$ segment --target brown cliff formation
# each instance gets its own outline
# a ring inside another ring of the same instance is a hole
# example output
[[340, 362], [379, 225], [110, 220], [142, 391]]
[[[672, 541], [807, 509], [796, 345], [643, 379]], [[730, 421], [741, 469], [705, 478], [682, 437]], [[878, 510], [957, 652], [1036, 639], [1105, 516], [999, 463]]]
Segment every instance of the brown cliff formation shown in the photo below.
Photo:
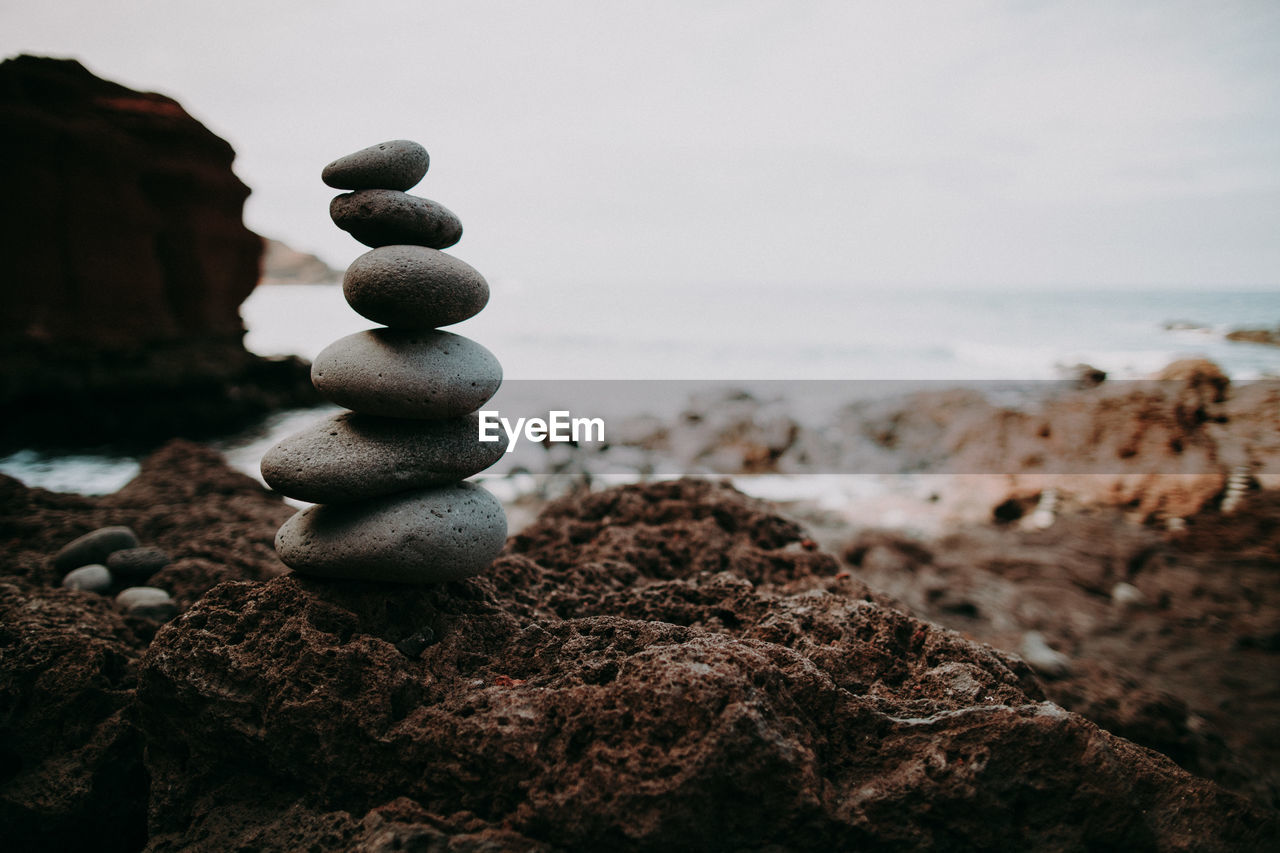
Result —
[[0, 63], [0, 161], [7, 198], [0, 230], [6, 273], [0, 284], [0, 404], [24, 412], [20, 423], [8, 423], [2, 436], [10, 441], [88, 441], [157, 436], [226, 426], [268, 406], [299, 396], [300, 366], [288, 362], [266, 363], [243, 350], [239, 306], [257, 283], [263, 242], [242, 223], [241, 211], [249, 190], [232, 172], [233, 148], [202, 125], [170, 97], [133, 90], [98, 78], [76, 61], [23, 56]]

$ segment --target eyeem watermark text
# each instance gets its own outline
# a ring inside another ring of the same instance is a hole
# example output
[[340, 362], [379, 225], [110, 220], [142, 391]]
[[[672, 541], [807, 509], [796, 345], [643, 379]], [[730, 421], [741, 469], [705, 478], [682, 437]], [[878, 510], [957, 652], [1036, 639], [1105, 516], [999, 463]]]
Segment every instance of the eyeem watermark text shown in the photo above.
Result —
[[549, 412], [547, 419], [519, 417], [513, 423], [495, 410], [480, 410], [478, 414], [479, 424], [479, 439], [482, 443], [499, 441], [501, 437], [500, 428], [508, 438], [506, 453], [512, 453], [521, 435], [532, 442], [604, 442], [604, 422], [602, 418], [573, 418], [568, 410], [554, 410]]

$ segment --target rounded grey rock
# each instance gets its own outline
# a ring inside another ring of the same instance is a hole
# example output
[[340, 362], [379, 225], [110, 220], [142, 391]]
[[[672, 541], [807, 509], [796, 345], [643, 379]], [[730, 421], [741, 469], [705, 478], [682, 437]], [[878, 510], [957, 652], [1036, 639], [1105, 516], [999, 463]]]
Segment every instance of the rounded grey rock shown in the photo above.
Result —
[[120, 550], [139, 546], [138, 538], [130, 528], [122, 526], [111, 526], [95, 530], [76, 539], [64, 546], [55, 556], [53, 563], [55, 568], [63, 573], [85, 565], [105, 563], [111, 553]]
[[331, 218], [338, 226], [366, 245], [374, 248], [399, 244], [424, 246], [436, 249], [444, 249], [457, 243], [462, 237], [462, 226], [458, 217], [442, 205], [427, 199], [388, 189], [367, 189], [335, 196], [330, 205]]
[[168, 554], [160, 549], [152, 547], [136, 547], [113, 552], [107, 559], [106, 566], [117, 575], [145, 579], [169, 564], [170, 560]]
[[484, 308], [489, 298], [489, 285], [478, 271], [459, 259], [428, 247], [407, 245], [392, 245], [374, 249], [359, 257], [348, 267], [343, 280], [344, 295], [353, 309], [366, 318], [394, 328], [427, 329], [454, 324], [473, 316]]
[[66, 588], [101, 593], [105, 592], [112, 586], [113, 578], [106, 566], [99, 564], [92, 564], [79, 567], [70, 572], [62, 579], [62, 586]]
[[167, 591], [155, 587], [138, 586], [125, 589], [116, 596], [114, 603], [128, 615], [159, 621], [166, 621], [177, 615], [177, 605]]
[[311, 506], [294, 515], [278, 530], [275, 546], [282, 561], [299, 573], [331, 578], [425, 584], [456, 580], [474, 575], [486, 569], [503, 548], [506, 536], [506, 518], [498, 499], [479, 486], [465, 482], [452, 485], [408, 492], [357, 504]]
[[408, 190], [417, 184], [427, 172], [429, 165], [429, 155], [425, 148], [416, 142], [401, 139], [377, 144], [337, 159], [326, 166], [322, 172], [322, 181], [331, 187], [351, 190], [374, 189]]
[[261, 459], [261, 472], [266, 482], [276, 491], [299, 500], [322, 504], [342, 503], [460, 481], [494, 464], [504, 454], [508, 441], [500, 429], [500, 441], [480, 442], [478, 417], [474, 414], [434, 421], [395, 419], [345, 412], [328, 417], [273, 446]]
[[397, 418], [440, 419], [465, 415], [478, 409], [497, 392], [503, 372], [496, 358], [483, 346], [463, 336], [439, 330], [416, 331], [379, 328], [348, 335], [327, 346], [312, 362], [312, 382], [322, 396], [338, 405], [366, 414]]

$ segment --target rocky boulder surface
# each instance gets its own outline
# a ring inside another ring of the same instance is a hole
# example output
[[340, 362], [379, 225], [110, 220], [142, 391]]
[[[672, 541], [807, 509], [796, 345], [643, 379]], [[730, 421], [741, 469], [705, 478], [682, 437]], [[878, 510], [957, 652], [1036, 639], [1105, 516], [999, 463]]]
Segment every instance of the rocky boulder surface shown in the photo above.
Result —
[[[289, 508], [199, 446], [177, 442], [150, 459], [137, 479], [118, 494], [93, 499], [26, 489], [12, 480], [0, 481], [4, 584], [0, 585], [0, 816], [22, 848], [171, 850], [910, 849], [1266, 849], [1275, 842], [1276, 814], [1048, 702], [1031, 668], [1014, 657], [908, 615], [851, 577], [794, 523], [723, 484], [686, 480], [573, 496], [554, 503], [479, 578], [420, 588], [303, 579], [282, 573], [269, 541]], [[122, 616], [102, 596], [57, 587], [51, 558], [68, 540], [105, 525], [127, 525], [174, 557], [150, 583], [171, 591], [184, 612], [163, 626]]]
[[[1021, 383], [991, 381], [970, 386], [938, 382], [904, 383], [907, 393], [856, 399], [824, 421], [801, 420], [786, 402], [730, 388], [696, 396], [676, 420], [637, 417], [613, 428], [610, 445], [582, 448], [580, 466], [589, 472], [619, 447], [644, 451], [662, 473], [709, 471], [724, 474], [950, 474], [966, 478], [960, 502], [980, 509], [983, 517], [1005, 500], [1026, 500], [1052, 487], [1079, 505], [1126, 506], [1142, 518], [1186, 518], [1217, 502], [1235, 469], [1262, 488], [1280, 488], [1280, 383], [1275, 378], [1232, 383], [1213, 362], [1199, 358], [1174, 361], [1150, 380], [1104, 380]], [[858, 383], [812, 383], [831, 398], [853, 397]]]
[[14, 441], [101, 441], [148, 432], [159, 437], [192, 430], [216, 430], [277, 404], [314, 401], [297, 361], [268, 362], [250, 355], [240, 344], [244, 329], [237, 309], [257, 283], [263, 241], [242, 224], [242, 207], [250, 191], [232, 172], [233, 149], [165, 95], [138, 92], [95, 76], [76, 61], [22, 56], [0, 63], [0, 160], [7, 199], [0, 222], [0, 246], [8, 268], [0, 287], [0, 404], [24, 411], [21, 422], [6, 421], [0, 437]]
[[292, 511], [251, 479], [228, 469], [217, 454], [190, 443], [175, 442], [145, 461], [138, 477], [118, 493], [95, 499], [28, 489], [9, 477], [0, 476], [0, 823], [14, 849], [31, 849], [42, 843], [53, 849], [138, 850], [146, 841], [146, 808], [149, 784], [143, 757], [144, 743], [133, 721], [139, 660], [159, 625], [154, 621], [126, 616], [98, 593], [61, 588], [54, 558], [66, 543], [100, 528], [124, 524], [175, 557], [151, 581], [170, 592], [184, 609], [222, 580], [264, 579], [286, 571], [274, 556], [271, 525], [287, 518]]
[[1063, 513], [1048, 529], [1033, 529], [1015, 522], [969, 527], [927, 538], [889, 530], [863, 529], [846, 542], [842, 553], [853, 576], [904, 603], [914, 613], [996, 647], [1020, 651], [1035, 667], [1049, 698], [1114, 732], [1170, 756], [1182, 766], [1273, 807], [1280, 805], [1280, 742], [1276, 720], [1280, 705], [1280, 524], [1280, 491], [1257, 492], [1232, 514], [1208, 509], [1188, 519], [1185, 529], [1173, 531], [1130, 523], [1119, 509], [1101, 508]]
[[1280, 326], [1274, 329], [1262, 328], [1244, 328], [1232, 330], [1225, 335], [1226, 339], [1230, 341], [1268, 345], [1280, 346]]
[[337, 283], [342, 279], [342, 272], [329, 267], [324, 261], [315, 255], [295, 249], [281, 241], [273, 239], [263, 239], [264, 251], [262, 265], [261, 284], [314, 284]]

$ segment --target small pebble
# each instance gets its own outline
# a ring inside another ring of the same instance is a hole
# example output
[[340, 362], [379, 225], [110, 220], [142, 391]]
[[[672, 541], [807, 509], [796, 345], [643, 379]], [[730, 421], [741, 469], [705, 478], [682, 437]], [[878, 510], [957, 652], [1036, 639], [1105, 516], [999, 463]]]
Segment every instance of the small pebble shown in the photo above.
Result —
[[435, 249], [444, 249], [456, 244], [462, 237], [462, 225], [457, 216], [437, 202], [393, 190], [369, 189], [335, 196], [330, 205], [330, 215], [335, 223], [365, 245], [375, 248], [397, 244], [424, 246]]
[[1068, 674], [1071, 668], [1070, 658], [1049, 646], [1040, 632], [1035, 631], [1025, 633], [1020, 651], [1023, 659], [1035, 669], [1043, 674], [1054, 677], [1062, 676]]
[[138, 579], [148, 578], [170, 563], [167, 553], [160, 549], [152, 547], [139, 547], [126, 549], [115, 552], [108, 557], [106, 566], [117, 575]]
[[401, 139], [377, 144], [337, 159], [324, 167], [321, 178], [325, 183], [333, 188], [352, 190], [375, 189], [408, 190], [417, 184], [429, 169], [429, 154], [423, 146], [415, 142]]
[[1114, 605], [1126, 609], [1142, 606], [1145, 602], [1145, 598], [1141, 591], [1134, 585], [1124, 582], [1120, 582], [1115, 585], [1111, 591], [1111, 598]]
[[177, 615], [177, 605], [167, 591], [154, 587], [138, 586], [125, 589], [116, 596], [115, 602], [127, 615], [159, 621], [167, 621]]
[[99, 564], [91, 564], [72, 570], [61, 580], [64, 588], [81, 590], [91, 592], [104, 593], [111, 587], [113, 580], [111, 573], [106, 566]]
[[1024, 529], [1037, 530], [1045, 530], [1052, 526], [1056, 519], [1059, 501], [1059, 496], [1056, 489], [1048, 488], [1041, 492], [1037, 506], [1033, 512], [1022, 520], [1021, 525]]
[[131, 528], [120, 526], [112, 526], [98, 529], [76, 539], [64, 546], [53, 559], [54, 568], [62, 572], [66, 572], [79, 567], [94, 564], [104, 564], [109, 556], [116, 551], [124, 549], [137, 547], [140, 543]]

